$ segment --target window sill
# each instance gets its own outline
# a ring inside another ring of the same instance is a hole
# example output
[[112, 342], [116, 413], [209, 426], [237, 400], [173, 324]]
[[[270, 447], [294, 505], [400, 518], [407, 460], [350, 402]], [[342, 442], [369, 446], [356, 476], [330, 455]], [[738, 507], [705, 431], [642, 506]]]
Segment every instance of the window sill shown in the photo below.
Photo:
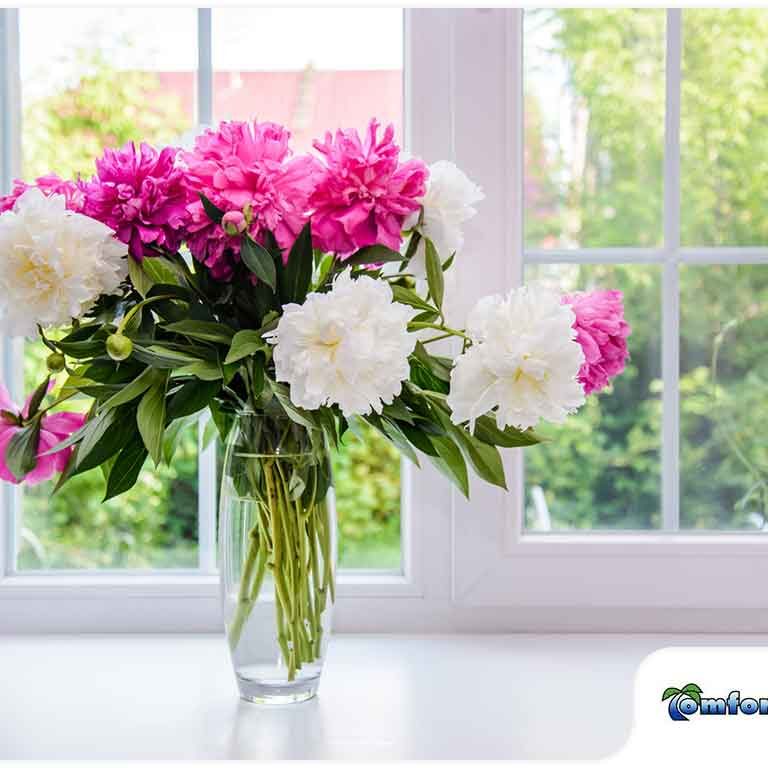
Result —
[[[112, 637], [51, 636], [0, 638], [0, 677], [8, 694], [0, 699], [0, 719], [9, 738], [0, 739], [0, 759], [226, 759], [333, 758], [337, 759], [542, 758], [602, 758], [625, 743], [631, 725], [633, 677], [642, 657], [668, 642], [660, 637], [453, 635], [415, 636], [336, 636], [331, 646], [318, 699], [292, 708], [261, 709], [239, 701], [223, 637], [208, 635]], [[551, 702], [577, 699], [579, 707], [551, 707]], [[628, 706], [604, 707], [604, 701], [627, 702]], [[594, 712], [601, 712], [601, 728], [594, 728]]]

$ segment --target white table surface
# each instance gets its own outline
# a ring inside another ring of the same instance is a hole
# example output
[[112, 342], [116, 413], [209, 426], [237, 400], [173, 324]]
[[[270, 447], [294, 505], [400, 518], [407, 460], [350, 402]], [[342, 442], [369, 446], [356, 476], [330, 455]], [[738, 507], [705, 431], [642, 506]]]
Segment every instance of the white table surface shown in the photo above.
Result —
[[[643, 656], [668, 644], [690, 644], [691, 637], [482, 635], [420, 636], [340, 635], [333, 638], [318, 698], [303, 704], [266, 708], [239, 701], [223, 638], [216, 636], [49, 636], [0, 638], [0, 758], [204, 759], [349, 758], [353, 759], [486, 758], [598, 758], [618, 750], [630, 734], [633, 676]], [[629, 706], [604, 706], [606, 701], [623, 701]]]

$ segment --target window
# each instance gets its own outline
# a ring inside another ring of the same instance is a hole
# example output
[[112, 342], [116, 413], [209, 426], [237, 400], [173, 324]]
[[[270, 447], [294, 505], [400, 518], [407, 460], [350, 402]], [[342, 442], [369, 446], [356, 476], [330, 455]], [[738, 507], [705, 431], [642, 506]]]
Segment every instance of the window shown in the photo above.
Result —
[[[685, 10], [681, 17], [658, 10], [566, 10], [525, 12], [525, 277], [549, 280], [568, 291], [610, 284], [624, 291], [631, 326], [632, 361], [611, 394], [591, 398], [586, 408], [564, 428], [553, 430], [553, 443], [526, 456], [526, 529], [762, 530], [766, 523], [764, 452], [754, 434], [756, 402], [765, 375], [759, 341], [765, 338], [766, 308], [765, 269], [745, 247], [765, 242], [765, 219], [754, 191], [761, 173], [764, 60], [751, 51], [765, 33], [768, 17], [764, 11]], [[734, 112], [730, 94], [738, 93], [739, 110]]]
[[[23, 135], [21, 144], [23, 177], [33, 178], [54, 169], [64, 176], [89, 175], [102, 148], [142, 138], [162, 144], [191, 138], [196, 120], [197, 80], [196, 34], [197, 14], [191, 8], [156, 11], [156, 31], [148, 30], [143, 10], [94, 8], [72, 12], [26, 9], [19, 12]], [[214, 120], [261, 118], [282, 122], [293, 130], [295, 151], [306, 151], [324, 130], [338, 126], [364, 127], [371, 114], [402, 125], [402, 14], [394, 9], [346, 12], [344, 24], [334, 25], [333, 10], [220, 9], [212, 17]], [[202, 450], [203, 433], [183, 435], [172, 464], [157, 471], [148, 462], [134, 490], [103, 505], [104, 479], [96, 472], [82, 474], [51, 499], [55, 480], [24, 492], [19, 505], [17, 567], [21, 570], [102, 568], [211, 569], [215, 563], [212, 504], [215, 498], [214, 452]], [[353, 439], [336, 462], [342, 567], [400, 569], [400, 458], [372, 429], [365, 442]], [[324, 34], [320, 46], [315, 30], [325, 27], [339, 35], [349, 26], [375, 25], [390, 43], [378, 53], [332, 44]], [[45, 349], [32, 342], [24, 352], [24, 391], [30, 391], [45, 373]], [[257, 29], [267, 44], [256, 54], [241, 33], [243, 28]], [[166, 29], [175, 28], [181, 44], [167, 46]], [[55, 76], [48, 75], [51, 61], [56, 62]]]
[[[451, 158], [485, 189], [486, 199], [466, 230], [466, 246], [457, 266], [462, 288], [456, 312], [470, 308], [479, 297], [536, 278], [570, 291], [608, 285], [625, 291], [633, 360], [613, 391], [589, 402], [569, 425], [548, 429], [552, 443], [507, 454], [510, 494], [473, 481], [471, 502], [460, 497], [430, 468], [402, 471], [397, 492], [399, 462], [376, 445], [351, 446], [340, 462], [347, 479], [337, 484], [347, 565], [391, 569], [343, 575], [336, 627], [355, 630], [757, 630], [768, 622], [756, 614], [765, 577], [766, 452], [763, 443], [768, 246], [763, 200], [767, 11], [700, 9], [412, 9], [403, 16], [393, 10], [218, 9], [197, 13], [197, 30], [177, 25], [186, 56], [194, 47], [184, 34], [199, 38], [196, 60], [154, 65], [147, 54], [136, 67], [159, 79], [191, 124], [256, 113], [294, 124], [300, 144], [341, 115], [351, 125], [373, 111], [398, 122], [405, 147], [429, 161]], [[136, 572], [131, 583], [58, 579], [55, 601], [49, 584], [19, 574], [0, 582], [0, 626], [169, 629], [217, 627], [215, 580], [201, 571], [175, 570]], [[198, 497], [213, 510], [215, 456], [198, 451]], [[196, 533], [181, 538], [200, 554], [212, 550], [212, 520], [203, 516]], [[6, 109], [0, 140], [4, 184], [10, 176], [13, 123]], [[152, 567], [185, 554], [171, 534], [168, 545], [152, 556]], [[13, 61], [5, 61], [4, 105], [14, 106]], [[0, 12], [0, 33], [13, 42], [13, 11]], [[13, 343], [4, 344], [4, 370], [18, 374]], [[258, 26], [264, 42], [256, 47], [241, 30]], [[736, 587], [721, 574], [737, 571], [752, 576]], [[45, 604], [45, 622], [28, 605], [33, 594]], [[303, 55], [298, 59], [280, 41], [290, 34]], [[371, 506], [389, 510], [372, 528]], [[93, 595], [98, 610], [83, 610], [83, 595]], [[352, 532], [370, 533], [367, 551]], [[6, 525], [3, 552], [15, 551]], [[342, 28], [348, 48], [333, 43]], [[313, 33], [321, 25], [329, 30], [327, 40]], [[364, 45], [375, 28], [377, 46]]]
[[[94, 7], [86, 9], [26, 9], [0, 12], [6, 42], [0, 91], [22, 127], [3, 130], [3, 189], [19, 174], [28, 179], [54, 170], [64, 176], [89, 175], [102, 148], [141, 139], [159, 143], [191, 142], [197, 127], [228, 119], [258, 119], [282, 122], [294, 132], [294, 151], [309, 151], [313, 139], [336, 127], [365, 127], [371, 115], [395, 124], [403, 140], [403, 12], [399, 9], [215, 9], [152, 9], [150, 25], [145, 10]], [[217, 476], [222, 451], [203, 424], [182, 437], [172, 464], [157, 471], [148, 462], [132, 492], [102, 505], [103, 479], [97, 471], [79, 476], [51, 498], [54, 481], [23, 490], [4, 488], [4, 570], [21, 584], [47, 576], [51, 585], [88, 577], [95, 586], [105, 578], [192, 579], [214, 573]], [[401, 546], [401, 499], [408, 489], [407, 475], [394, 448], [372, 430], [363, 441], [350, 434], [334, 461], [340, 533], [340, 566], [360, 572], [352, 582], [413, 583]], [[36, 343], [8, 339], [4, 345], [4, 379], [17, 397], [41, 380], [45, 370], [45, 351]], [[375, 27], [381, 44], [371, 49], [362, 31]], [[257, 30], [262, 42], [256, 51], [245, 29]], [[352, 27], [357, 45], [340, 45]]]

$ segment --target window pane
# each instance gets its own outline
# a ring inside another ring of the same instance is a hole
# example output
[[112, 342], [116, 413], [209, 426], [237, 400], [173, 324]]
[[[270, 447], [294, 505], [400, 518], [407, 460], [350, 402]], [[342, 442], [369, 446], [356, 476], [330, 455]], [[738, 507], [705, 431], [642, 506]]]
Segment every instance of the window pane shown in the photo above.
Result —
[[[213, 12], [214, 116], [216, 120], [256, 118], [281, 123], [292, 131], [294, 152], [310, 151], [313, 140], [339, 127], [363, 130], [372, 117], [395, 125], [397, 138], [403, 139], [403, 10], [396, 8], [215, 8]], [[349, 432], [342, 449], [333, 460], [340, 537], [339, 552], [341, 568], [400, 568], [400, 459], [397, 451], [371, 428], [361, 440]], [[257, 31], [257, 44], [243, 29]]]
[[616, 379], [612, 390], [588, 397], [585, 405], [562, 426], [547, 425], [537, 430], [552, 441], [525, 449], [526, 526], [529, 531], [581, 529], [652, 529], [660, 526], [660, 444], [661, 440], [660, 363], [660, 272], [658, 267], [647, 265], [529, 265], [526, 269], [526, 281], [542, 280], [560, 291], [587, 290], [612, 286], [624, 291], [627, 319], [633, 329], [629, 340], [631, 358], [624, 373]]
[[[374, 115], [383, 123], [394, 122], [398, 137], [402, 137], [403, 97], [402, 93], [403, 41], [403, 10], [398, 8], [216, 8], [213, 13], [214, 113], [216, 120], [257, 118], [281, 123], [293, 132], [293, 148], [298, 152], [311, 148], [312, 141], [339, 127], [363, 129]], [[257, 41], [251, 35], [243, 34], [243, 29], [253, 30]]]
[[765, 353], [765, 341], [768, 337], [768, 265], [686, 266], [681, 269], [681, 503], [681, 527], [689, 529], [764, 529], [768, 518], [768, 446], [764, 437], [768, 431], [768, 415], [765, 404], [768, 387], [768, 360]]
[[[192, 9], [57, 8], [21, 9], [20, 15], [23, 132], [23, 176], [30, 178], [53, 171], [65, 177], [94, 172], [93, 161], [105, 146], [117, 146], [131, 139], [170, 143], [192, 127], [196, 57], [196, 11]], [[104, 481], [98, 469], [73, 479], [51, 498], [53, 482], [24, 490], [21, 508], [18, 567], [22, 569], [57, 568], [156, 568], [197, 567], [197, 431], [194, 426], [183, 436], [171, 468], [155, 469], [148, 463], [133, 491], [103, 505]], [[39, 344], [27, 344], [24, 365], [26, 392], [44, 377], [46, 350]], [[66, 408], [88, 408], [86, 402]]]
[[87, 176], [94, 172], [93, 161], [105, 146], [118, 146], [131, 139], [166, 143], [176, 140], [192, 127], [197, 50], [196, 11], [192, 8], [167, 9], [87, 8], [25, 8], [20, 11], [20, 36], [23, 120], [23, 176], [33, 177], [53, 171], [65, 177], [80, 173]]
[[529, 247], [556, 248], [659, 245], [662, 235], [662, 180], [665, 86], [665, 15], [663, 10], [599, 9], [526, 10], [525, 14], [525, 214], [526, 242]]
[[768, 72], [768, 9], [686, 9], [683, 14], [684, 50], [681, 113], [681, 190], [683, 203], [681, 211], [682, 243], [689, 245], [764, 245], [768, 239], [768, 218], [765, 214], [765, 181], [768, 170], [768, 92], [765, 85]]
[[[192, 425], [180, 435], [173, 461], [156, 469], [148, 459], [134, 489], [103, 504], [105, 482], [100, 469], [92, 470], [72, 479], [53, 495], [56, 479], [23, 489], [17, 568], [22, 570], [56, 568], [196, 568], [198, 564], [198, 495], [197, 472], [198, 438], [196, 425]], [[41, 344], [26, 344], [24, 365], [25, 391], [29, 392], [45, 375], [45, 358], [48, 352]], [[84, 411], [90, 406], [90, 400], [70, 400], [61, 409]]]

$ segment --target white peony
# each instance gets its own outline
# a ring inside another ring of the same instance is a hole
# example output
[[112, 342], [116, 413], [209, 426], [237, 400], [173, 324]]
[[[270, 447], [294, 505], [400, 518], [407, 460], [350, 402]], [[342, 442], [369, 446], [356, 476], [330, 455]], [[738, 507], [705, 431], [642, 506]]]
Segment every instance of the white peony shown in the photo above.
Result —
[[363, 276], [354, 281], [346, 271], [336, 281], [330, 293], [311, 293], [303, 305], [287, 304], [276, 330], [266, 336], [275, 346], [274, 357], [277, 379], [290, 385], [292, 403], [311, 411], [323, 405], [338, 404], [345, 416], [381, 411], [383, 403], [389, 403], [401, 392], [402, 382], [409, 377], [408, 355], [414, 350], [416, 338], [406, 330], [414, 311], [410, 308], [394, 302], [391, 288], [386, 282]]
[[451, 389], [448, 399], [454, 423], [470, 422], [498, 407], [496, 418], [500, 429], [510, 425], [523, 430], [535, 426], [540, 419], [558, 423], [585, 402], [583, 388], [576, 378], [584, 358], [582, 349], [575, 337], [573, 312], [569, 306], [561, 304], [560, 296], [539, 285], [534, 284], [511, 291], [505, 298], [499, 295], [482, 298], [469, 315], [467, 331], [474, 344], [457, 359], [451, 377]]
[[[425, 195], [422, 201], [423, 211], [423, 221], [418, 230], [433, 242], [441, 261], [445, 261], [455, 252], [460, 252], [464, 243], [463, 224], [478, 213], [472, 205], [484, 199], [484, 195], [480, 187], [475, 184], [454, 164], [448, 161], [439, 161], [430, 166], [430, 174]], [[425, 243], [421, 241], [409, 266], [411, 271], [418, 277], [425, 276]], [[416, 225], [419, 214], [414, 214], [406, 224], [406, 229]]]
[[99, 295], [113, 292], [127, 274], [126, 246], [114, 239], [112, 230], [96, 220], [65, 209], [65, 198], [60, 195], [45, 196], [38, 188], [30, 188], [17, 200], [13, 209], [0, 215], [0, 332], [6, 335], [34, 335], [38, 324], [44, 327], [63, 325], [80, 316], [90, 307]]

